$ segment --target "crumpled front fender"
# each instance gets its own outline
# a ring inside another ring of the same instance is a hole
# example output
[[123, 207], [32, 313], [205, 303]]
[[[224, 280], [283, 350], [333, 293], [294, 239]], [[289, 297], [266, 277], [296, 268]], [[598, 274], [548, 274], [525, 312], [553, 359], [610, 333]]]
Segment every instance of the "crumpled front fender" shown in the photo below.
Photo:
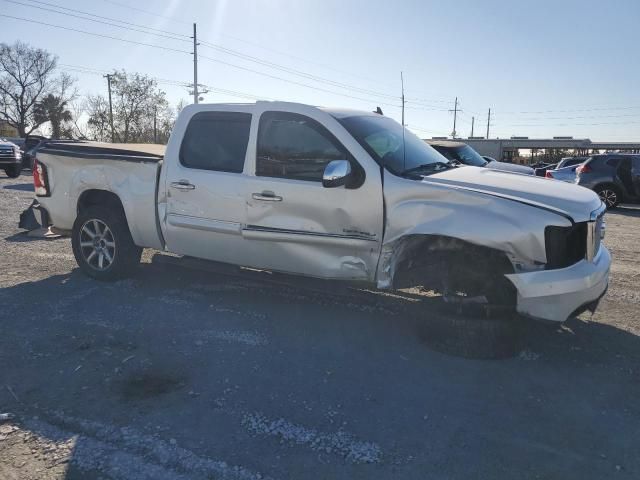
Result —
[[528, 266], [546, 264], [544, 233], [546, 225], [571, 226], [570, 220], [554, 212], [523, 203], [472, 191], [455, 189], [398, 179], [402, 184], [402, 189], [393, 183], [395, 179], [385, 179], [385, 201], [388, 209], [384, 239], [376, 277], [378, 288], [392, 288], [396, 268], [420, 238], [426, 236], [436, 236], [454, 239], [504, 252], [517, 270], [526, 271]]

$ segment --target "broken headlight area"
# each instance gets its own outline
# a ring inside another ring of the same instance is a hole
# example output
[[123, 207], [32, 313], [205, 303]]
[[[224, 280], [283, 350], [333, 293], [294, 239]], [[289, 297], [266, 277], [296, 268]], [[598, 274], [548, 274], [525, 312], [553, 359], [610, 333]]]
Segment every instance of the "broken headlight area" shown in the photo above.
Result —
[[568, 227], [551, 226], [545, 227], [545, 248], [547, 261], [546, 268], [548, 270], [568, 267], [586, 258], [589, 222], [580, 222]]

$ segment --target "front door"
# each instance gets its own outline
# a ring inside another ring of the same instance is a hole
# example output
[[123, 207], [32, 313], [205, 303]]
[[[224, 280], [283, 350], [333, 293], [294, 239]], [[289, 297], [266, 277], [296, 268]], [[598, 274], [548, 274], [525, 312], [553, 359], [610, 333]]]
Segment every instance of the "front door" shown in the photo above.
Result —
[[[327, 278], [355, 279], [373, 281], [382, 239], [383, 210], [380, 171], [357, 160], [336, 136], [345, 134], [336, 122], [335, 133], [330, 131], [333, 118], [320, 117], [324, 112], [317, 112], [318, 119], [312, 118], [313, 113], [306, 114], [274, 111], [266, 111], [260, 116], [257, 136], [254, 175], [247, 178], [247, 223], [242, 235], [251, 241], [250, 258], [254, 267]], [[335, 188], [325, 188], [322, 184], [322, 176], [326, 165], [333, 160], [350, 160], [354, 177], [349, 185]]]
[[246, 219], [245, 195], [246, 179], [244, 168], [249, 138], [252, 114], [248, 112], [236, 111], [205, 111], [194, 114], [185, 127], [183, 140], [178, 152], [170, 152], [180, 158], [165, 163], [167, 169], [165, 181], [166, 195], [166, 210], [163, 215], [165, 240], [170, 251], [191, 256], [230, 263], [241, 263], [243, 258], [241, 229]]

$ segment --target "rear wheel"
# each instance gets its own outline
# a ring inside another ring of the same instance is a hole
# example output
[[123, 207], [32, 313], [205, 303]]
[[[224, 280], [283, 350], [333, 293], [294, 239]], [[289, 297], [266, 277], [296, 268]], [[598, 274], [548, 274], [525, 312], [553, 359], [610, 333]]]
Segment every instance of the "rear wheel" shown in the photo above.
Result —
[[605, 185], [599, 187], [595, 190], [608, 209], [612, 209], [617, 207], [621, 200], [621, 191], [616, 187], [612, 185]]
[[6, 167], [4, 170], [6, 174], [9, 178], [17, 178], [20, 176], [21, 172], [21, 165], [16, 165], [14, 166]]
[[72, 234], [72, 244], [74, 255], [79, 266], [85, 274], [98, 280], [111, 281], [127, 277], [131, 275], [140, 260], [142, 249], [134, 244], [124, 215], [120, 212], [107, 209], [102, 207], [92, 206], [81, 212], [74, 223]]

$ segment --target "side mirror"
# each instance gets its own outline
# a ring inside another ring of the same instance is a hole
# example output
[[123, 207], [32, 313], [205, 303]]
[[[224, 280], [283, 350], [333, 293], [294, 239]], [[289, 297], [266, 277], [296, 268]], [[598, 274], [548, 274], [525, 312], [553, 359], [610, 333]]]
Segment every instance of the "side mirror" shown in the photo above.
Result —
[[346, 185], [351, 176], [352, 172], [350, 161], [345, 160], [333, 160], [326, 165], [323, 175], [322, 185], [326, 188], [333, 188]]

